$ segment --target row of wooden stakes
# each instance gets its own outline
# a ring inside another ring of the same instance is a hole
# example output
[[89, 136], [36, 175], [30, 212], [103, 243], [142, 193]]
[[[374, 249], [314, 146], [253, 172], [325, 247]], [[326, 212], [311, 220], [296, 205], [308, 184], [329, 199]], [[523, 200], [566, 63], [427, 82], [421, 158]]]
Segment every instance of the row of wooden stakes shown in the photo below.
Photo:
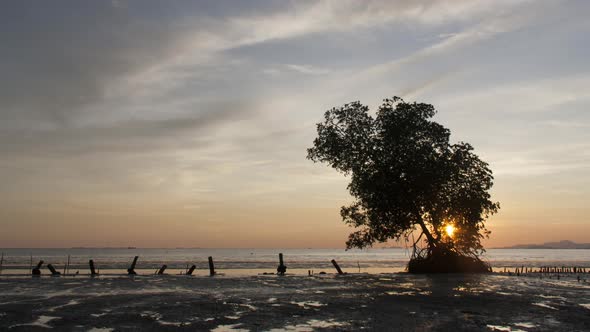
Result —
[[[277, 275], [283, 275], [287, 272], [287, 268], [283, 260], [283, 254], [279, 252], [279, 265], [277, 268]], [[130, 266], [127, 270], [127, 275], [138, 275], [135, 270], [139, 257], [140, 256], [135, 256]], [[36, 266], [31, 270], [32, 276], [41, 276], [41, 269], [45, 261], [40, 260]], [[96, 268], [94, 260], [90, 259], [89, 264], [90, 276], [98, 276], [100, 272]], [[208, 259], [209, 271], [209, 275], [213, 276], [217, 274], [214, 266], [213, 257], [209, 255]], [[56, 270], [52, 264], [47, 264], [47, 267], [52, 276], [60, 276], [63, 274]], [[332, 258], [331, 262], [339, 275], [345, 274], [336, 261]], [[158, 275], [163, 275], [168, 266], [164, 264], [154, 273]], [[187, 275], [192, 275], [196, 268], [196, 265], [192, 265], [189, 269], [187, 264], [187, 268], [184, 274]], [[64, 275], [66, 271], [69, 265], [69, 256], [68, 258], [68, 263], [64, 269]], [[309, 273], [311, 276], [311, 271]]]
[[[514, 272], [516, 275], [531, 273], [543, 273], [547, 274], [551, 273], [556, 274], [554, 273], [569, 274], [579, 274], [590, 273], [590, 269], [587, 270], [586, 267], [576, 267], [578, 266], [571, 267], [561, 266], [563, 267], [552, 266], [554, 267], [549, 266], [545, 266], [537, 268], [527, 267], [523, 266], [521, 267], [517, 267]], [[511, 271], [507, 271], [507, 267], [504, 267], [504, 273], [512, 273]]]

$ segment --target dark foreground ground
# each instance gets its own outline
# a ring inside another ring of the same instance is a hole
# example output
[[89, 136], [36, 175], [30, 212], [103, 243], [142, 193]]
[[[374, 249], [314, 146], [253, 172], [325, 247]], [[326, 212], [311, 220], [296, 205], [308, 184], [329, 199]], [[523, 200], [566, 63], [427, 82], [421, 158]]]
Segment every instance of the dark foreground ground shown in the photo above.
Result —
[[419, 276], [403, 274], [359, 275], [292, 276], [220, 277], [146, 276], [114, 278], [91, 278], [83, 276], [63, 278], [0, 278], [0, 331], [40, 331], [50, 329], [62, 331], [156, 331], [177, 330], [204, 331], [350, 331], [362, 330], [393, 331], [590, 331], [590, 283], [573, 280], [541, 280], [537, 277], [511, 277], [496, 275], [455, 275]]

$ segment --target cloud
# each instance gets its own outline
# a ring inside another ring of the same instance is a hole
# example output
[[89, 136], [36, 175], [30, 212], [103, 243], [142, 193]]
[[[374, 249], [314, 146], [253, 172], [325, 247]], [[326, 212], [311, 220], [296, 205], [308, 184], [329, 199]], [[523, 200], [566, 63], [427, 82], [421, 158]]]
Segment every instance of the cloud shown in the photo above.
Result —
[[213, 126], [246, 119], [256, 111], [252, 104], [248, 105], [243, 101], [237, 102], [227, 101], [205, 106], [205, 110], [194, 113], [190, 116], [159, 119], [144, 119], [140, 118], [114, 122], [109, 124], [99, 123], [92, 123], [87, 125], [62, 127], [58, 129], [36, 130], [22, 136], [22, 130], [16, 130], [4, 134], [5, 139], [0, 142], [0, 152], [14, 156], [21, 154], [27, 155], [33, 153], [38, 156], [42, 155], [66, 157], [70, 155], [112, 153], [141, 153], [145, 151], [155, 151], [167, 148], [179, 148], [183, 142], [189, 143], [193, 149], [206, 144], [214, 143], [214, 139], [208, 138], [213, 134], [209, 131]]
[[[465, 21], [484, 14], [495, 8], [505, 8], [513, 2], [500, 1], [490, 5], [475, 5], [470, 1], [455, 1], [451, 6], [445, 1], [377, 1], [367, 2], [345, 1], [298, 2], [263, 10], [258, 14], [241, 13], [236, 15], [206, 17], [199, 13], [199, 7], [186, 5], [188, 12], [183, 12], [176, 5], [167, 11], [160, 6], [155, 6], [163, 12], [150, 13], [141, 3], [116, 1], [83, 5], [36, 4], [33, 8], [23, 2], [13, 3], [2, 11], [2, 51], [0, 55], [0, 68], [5, 78], [0, 84], [0, 91], [2, 127], [6, 128], [69, 125], [76, 116], [84, 115], [84, 108], [114, 96], [126, 96], [169, 93], [180, 85], [198, 77], [202, 66], [219, 64], [224, 51], [274, 40], [291, 38], [308, 34], [371, 27], [398, 21], [432, 25], [450, 21]], [[326, 74], [327, 70], [305, 65], [291, 65], [286, 68], [305, 74]], [[462, 38], [454, 35], [449, 40]], [[159, 15], [157, 20], [149, 15]]]
[[317, 68], [309, 65], [302, 65], [288, 64], [290, 65], [286, 65], [289, 69], [302, 74], [313, 75], [324, 75], [329, 73], [330, 71], [326, 69]]
[[183, 43], [180, 28], [170, 24], [142, 19], [123, 9], [113, 7], [106, 3], [97, 3], [67, 7], [46, 3], [28, 6], [26, 2], [16, 2], [4, 7], [1, 15], [2, 27], [2, 51], [0, 55], [0, 69], [4, 77], [0, 84], [0, 99], [2, 103], [2, 123], [7, 126], [25, 126], [41, 122], [68, 123], [71, 115], [81, 114], [83, 106], [102, 100], [106, 86], [119, 77], [139, 72], [158, 62], [164, 57], [169, 57], [174, 49]]
[[554, 110], [556, 106], [564, 105], [570, 102], [590, 100], [590, 91], [586, 88], [590, 83], [590, 75], [574, 75], [547, 79], [506, 83], [491, 87], [487, 86], [477, 89], [473, 89], [467, 94], [463, 93], [448, 95], [441, 101], [447, 109], [463, 110], [470, 113], [477, 112], [483, 113], [498, 110], [498, 101], [501, 101], [501, 111], [506, 113], [541, 112]]
[[461, 48], [496, 36], [519, 28], [531, 22], [534, 16], [529, 12], [523, 14], [520, 12], [507, 14], [500, 11], [501, 14], [485, 18], [484, 20], [461, 31], [445, 35], [442, 41], [435, 43], [409, 55], [392, 61], [373, 66], [365, 70], [361, 73], [361, 77], [370, 78], [392, 72], [406, 66], [423, 61], [430, 58], [454, 51]]

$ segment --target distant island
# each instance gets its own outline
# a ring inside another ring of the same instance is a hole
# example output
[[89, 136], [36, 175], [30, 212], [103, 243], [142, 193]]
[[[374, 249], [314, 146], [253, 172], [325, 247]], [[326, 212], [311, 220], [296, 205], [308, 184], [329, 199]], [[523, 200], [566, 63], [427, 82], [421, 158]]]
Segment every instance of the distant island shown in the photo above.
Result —
[[572, 241], [567, 240], [563, 240], [558, 242], [549, 242], [541, 244], [520, 244], [512, 246], [506, 247], [499, 247], [493, 249], [590, 249], [590, 243], [576, 243]]

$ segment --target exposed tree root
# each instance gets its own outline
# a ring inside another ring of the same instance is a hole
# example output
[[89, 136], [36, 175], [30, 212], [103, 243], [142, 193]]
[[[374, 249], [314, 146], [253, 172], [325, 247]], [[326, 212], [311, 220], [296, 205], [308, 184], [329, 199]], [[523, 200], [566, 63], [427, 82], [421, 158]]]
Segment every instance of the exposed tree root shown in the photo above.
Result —
[[491, 268], [489, 264], [476, 257], [469, 256], [447, 249], [437, 249], [424, 257], [420, 256], [416, 256], [410, 260], [407, 266], [408, 273], [484, 273], [491, 272]]

